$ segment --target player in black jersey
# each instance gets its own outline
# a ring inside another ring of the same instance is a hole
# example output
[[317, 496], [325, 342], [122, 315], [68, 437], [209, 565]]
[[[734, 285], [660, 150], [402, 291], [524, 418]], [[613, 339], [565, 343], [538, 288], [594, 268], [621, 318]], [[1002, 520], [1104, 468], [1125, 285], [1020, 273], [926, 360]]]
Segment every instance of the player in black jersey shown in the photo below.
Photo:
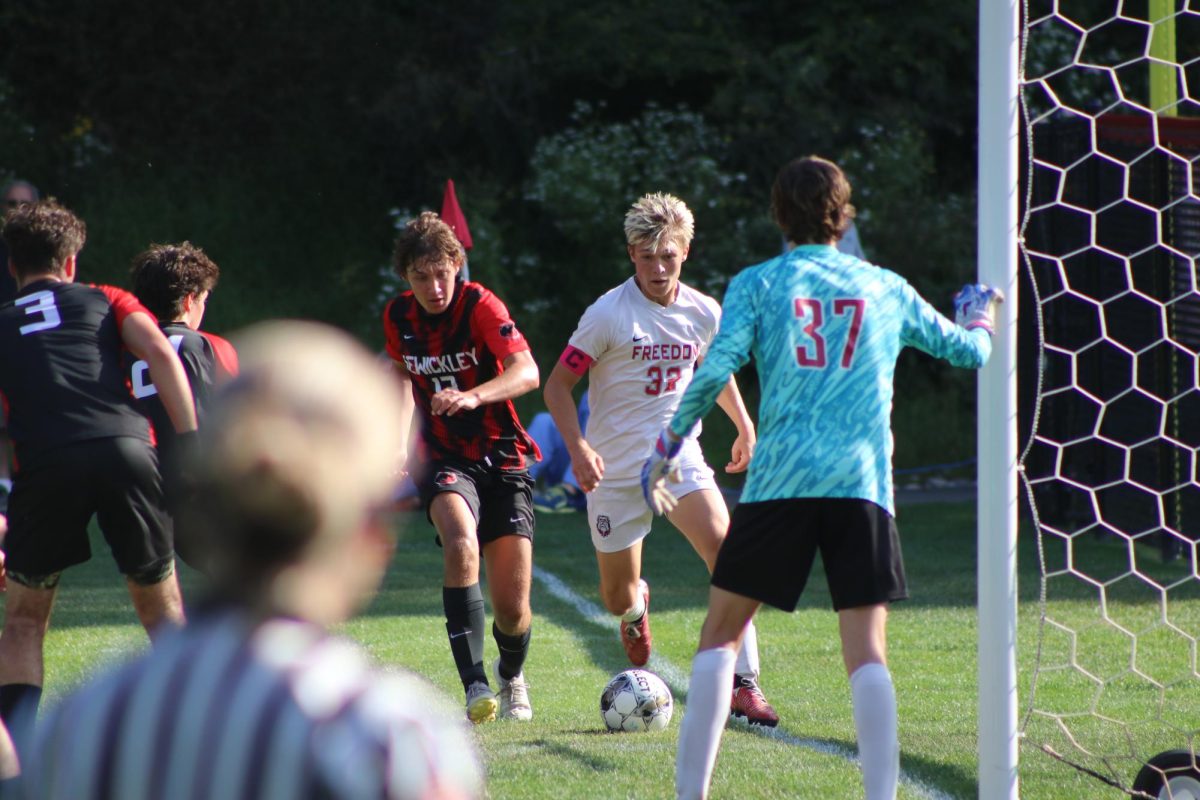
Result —
[[91, 558], [86, 526], [95, 514], [126, 582], [137, 616], [152, 637], [160, 624], [183, 624], [184, 614], [174, 563], [170, 522], [165, 511], [160, 474], [146, 419], [137, 410], [120, 366], [123, 345], [145, 360], [177, 431], [195, 431], [195, 409], [182, 366], [151, 315], [131, 294], [115, 287], [76, 284], [76, 257], [86, 238], [85, 223], [51, 199], [12, 210], [2, 232], [9, 251], [9, 268], [19, 284], [17, 298], [0, 306], [0, 389], [7, 406], [16, 464], [4, 551], [9, 581], [4, 623], [0, 636], [0, 717], [8, 723], [19, 752], [25, 744], [43, 684], [43, 643], [61, 571]]
[[[189, 242], [177, 244], [155, 244], [134, 258], [131, 273], [133, 294], [157, 317], [161, 329], [173, 346], [185, 370], [195, 403], [198, 422], [203, 423], [206, 407], [216, 386], [237, 374], [238, 365], [236, 349], [224, 338], [199, 330], [212, 291], [219, 280], [219, 268], [202, 250]], [[153, 428], [169, 508], [173, 510], [180, 500], [182, 482], [176, 433], [155, 386], [149, 378], [146, 361], [129, 358], [129, 377], [131, 388], [140, 408], [150, 421]], [[176, 530], [175, 552], [192, 567], [203, 569], [203, 558], [192, 541]]]
[[394, 521], [387, 512], [401, 436], [398, 389], [370, 354], [346, 334], [314, 323], [270, 322], [238, 335], [245, 371], [215, 394], [192, 468], [196, 490], [183, 500], [178, 525], [207, 543], [213, 556], [215, 596], [211, 604], [193, 609], [187, 627], [164, 636], [149, 653], [93, 681], [62, 700], [42, 724], [35, 749], [25, 758], [22, 797], [56, 800], [147, 798], [245, 800], [347, 800], [370, 797], [398, 800], [472, 800], [483, 795], [480, 765], [470, 730], [444, 695], [413, 675], [374, 668], [360, 647], [326, 632], [362, 608], [375, 592], [394, 552]]
[[[527, 720], [533, 717], [522, 667], [529, 648], [531, 616], [529, 600], [534, 516], [528, 462], [540, 458], [537, 447], [519, 422], [511, 400], [538, 387], [539, 373], [527, 343], [501, 301], [481, 284], [460, 280], [465, 252], [449, 226], [430, 211], [407, 223], [396, 242], [395, 271], [413, 287], [391, 301], [383, 314], [388, 351], [404, 389], [406, 426], [415, 408], [420, 412], [421, 441], [429, 469], [416, 479], [424, 506], [444, 549], [443, 601], [452, 654], [466, 693], [467, 714], [476, 724], [496, 718]], [[479, 580], [481, 555], [486, 566], [495, 620], [492, 630], [500, 655], [491, 670], [500, 690], [498, 698], [491, 690], [483, 664], [485, 613]]]

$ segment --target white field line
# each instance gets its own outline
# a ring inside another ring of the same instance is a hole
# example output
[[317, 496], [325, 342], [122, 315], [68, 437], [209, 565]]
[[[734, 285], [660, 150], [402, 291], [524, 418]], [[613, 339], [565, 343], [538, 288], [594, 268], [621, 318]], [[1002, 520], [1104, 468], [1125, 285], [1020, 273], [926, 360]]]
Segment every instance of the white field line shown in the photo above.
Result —
[[[555, 575], [535, 565], [533, 569], [533, 577], [546, 587], [551, 595], [570, 606], [586, 621], [599, 627], [612, 630], [616, 639], [617, 626], [613, 622], [613, 617], [596, 604], [582, 597]], [[857, 752], [839, 745], [792, 735], [779, 728], [772, 729], [762, 726], [753, 726], [738, 722], [738, 728], [777, 741], [823, 754], [842, 758], [853, 763], [857, 763]], [[689, 677], [685, 671], [666, 659], [652, 652], [648, 668], [663, 679], [676, 697], [686, 697]], [[955, 800], [952, 796], [915, 778], [902, 773], [899, 781], [918, 797], [928, 800]]]

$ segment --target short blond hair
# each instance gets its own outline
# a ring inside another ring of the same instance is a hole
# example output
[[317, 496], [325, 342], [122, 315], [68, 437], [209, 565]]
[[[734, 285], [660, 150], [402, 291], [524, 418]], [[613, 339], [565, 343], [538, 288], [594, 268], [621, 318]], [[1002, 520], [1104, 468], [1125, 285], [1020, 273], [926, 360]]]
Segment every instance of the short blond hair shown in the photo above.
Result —
[[627, 243], [632, 246], [647, 245], [656, 249], [665, 241], [676, 242], [685, 247], [689, 247], [694, 234], [694, 216], [682, 199], [666, 193], [650, 193], [639, 198], [626, 213], [624, 228]]
[[399, 410], [402, 406], [398, 385], [377, 359], [345, 332], [313, 322], [278, 321], [259, 324], [234, 337], [239, 354], [240, 374], [218, 394], [206, 419], [194, 468], [197, 487], [184, 518], [209, 550], [215, 574], [230, 576], [265, 575], [282, 566], [301, 561], [318, 548], [338, 545], [390, 500], [395, 483], [394, 471], [403, 446]]

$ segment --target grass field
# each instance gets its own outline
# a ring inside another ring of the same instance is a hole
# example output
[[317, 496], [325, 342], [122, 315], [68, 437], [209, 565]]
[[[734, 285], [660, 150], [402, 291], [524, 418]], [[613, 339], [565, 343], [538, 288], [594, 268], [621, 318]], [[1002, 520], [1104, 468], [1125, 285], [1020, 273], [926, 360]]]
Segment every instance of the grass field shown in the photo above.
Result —
[[[604, 732], [598, 709], [598, 694], [610, 675], [626, 667], [615, 624], [598, 607], [594, 559], [581, 515], [541, 516], [537, 536], [533, 645], [526, 667], [536, 716], [530, 724], [491, 724], [474, 729], [485, 760], [491, 798], [663, 798], [672, 796], [674, 753], [689, 667], [706, 601], [706, 577], [701, 563], [679, 535], [662, 522], [647, 542], [645, 575], [651, 584], [655, 655], [650, 665], [675, 691], [675, 718], [665, 733], [615, 735]], [[974, 509], [966, 504], [904, 506], [899, 515], [912, 599], [896, 607], [890, 620], [890, 661], [898, 696], [904, 798], [967, 798], [976, 796], [976, 645]], [[713, 784], [713, 798], [861, 798], [847, 681], [840, 661], [836, 624], [819, 570], [794, 616], [767, 609], [758, 618], [764, 689], [784, 720], [772, 735], [734, 723], [726, 733]], [[422, 517], [404, 514], [399, 549], [380, 596], [365, 614], [345, 627], [348, 634], [363, 643], [380, 662], [411, 668], [457, 698], [462, 695], [446, 644], [440, 597], [440, 554]], [[145, 645], [110, 559], [98, 544], [98, 557], [65, 576], [47, 644], [47, 701], [102, 665]], [[1121, 797], [1125, 795], [1050, 759], [1035, 748], [1022, 747], [1022, 796], [1029, 798]], [[1038, 566], [1032, 542], [1024, 536], [1021, 554], [1021, 692], [1026, 692], [1037, 633]], [[186, 575], [185, 590], [195, 592], [196, 576]], [[495, 644], [488, 638], [487, 662], [495, 656]], [[1085, 614], [1089, 602], [1082, 598], [1078, 613]]]

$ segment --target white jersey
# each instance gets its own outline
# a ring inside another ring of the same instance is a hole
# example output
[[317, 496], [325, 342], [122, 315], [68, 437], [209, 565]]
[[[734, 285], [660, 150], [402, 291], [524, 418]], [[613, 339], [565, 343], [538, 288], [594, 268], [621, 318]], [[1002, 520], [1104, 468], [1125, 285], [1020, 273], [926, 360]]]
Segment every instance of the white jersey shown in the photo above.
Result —
[[[681, 283], [674, 303], [665, 307], [646, 298], [632, 277], [603, 295], [584, 312], [569, 344], [591, 358], [588, 395], [591, 409], [585, 436], [604, 461], [604, 483], [612, 487], [639, 484], [642, 466], [656, 439], [671, 418], [693, 376], [697, 360], [703, 357], [718, 329], [721, 308], [715, 300]], [[683, 446], [700, 458], [698, 426]]]

